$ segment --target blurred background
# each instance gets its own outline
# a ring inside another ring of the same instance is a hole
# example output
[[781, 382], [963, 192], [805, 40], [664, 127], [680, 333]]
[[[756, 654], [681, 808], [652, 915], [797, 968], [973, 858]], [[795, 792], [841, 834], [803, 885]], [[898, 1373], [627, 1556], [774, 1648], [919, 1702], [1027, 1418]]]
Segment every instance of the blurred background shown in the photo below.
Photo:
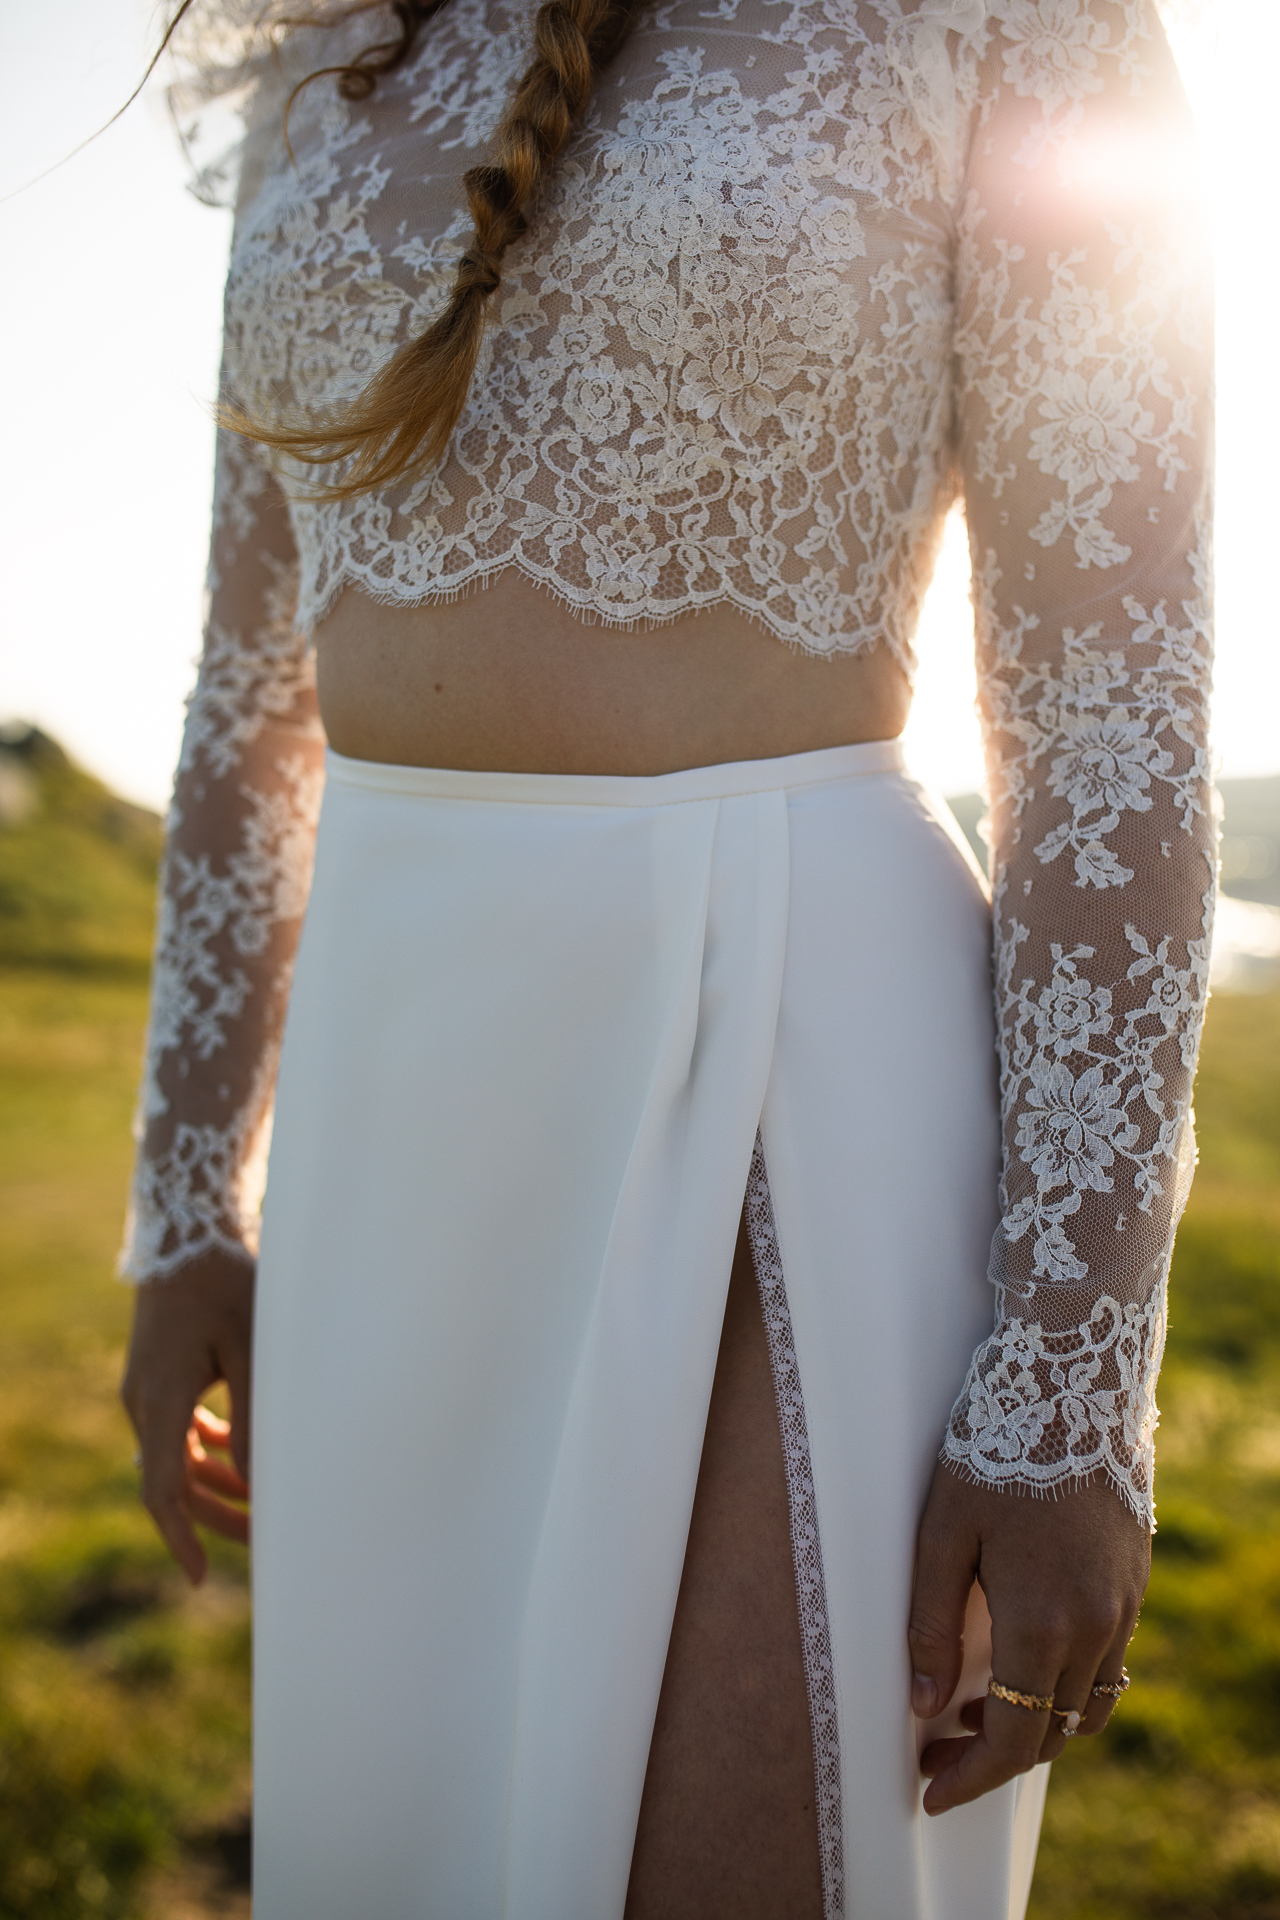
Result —
[[[248, 1612], [243, 1557], [216, 1543], [207, 1587], [185, 1593], [137, 1506], [131, 1440], [115, 1399], [129, 1299], [112, 1277], [130, 1159], [129, 1120], [142, 1043], [156, 858], [199, 632], [227, 213], [197, 204], [160, 96], [147, 96], [85, 152], [18, 192], [95, 130], [131, 92], [160, 33], [156, 15], [136, 0], [9, 0], [0, 11], [0, 243], [9, 291], [0, 310], [5, 375], [0, 624], [0, 1920], [172, 1920], [248, 1913]], [[1105, 1741], [1081, 1743], [1055, 1769], [1032, 1907], [1033, 1920], [1280, 1920], [1280, 684], [1273, 451], [1278, 443], [1275, 91], [1280, 54], [1278, 0], [1223, 0], [1186, 7], [1174, 38], [1202, 128], [1202, 181], [1215, 217], [1220, 328], [1218, 745], [1225, 810], [1222, 910], [1198, 1094], [1201, 1167], [1175, 1259], [1160, 1441], [1155, 1574], [1129, 1664], [1136, 1682]], [[948, 796], [974, 844], [981, 805], [963, 528], [952, 523], [921, 633], [922, 685], [908, 736], [914, 766]]]

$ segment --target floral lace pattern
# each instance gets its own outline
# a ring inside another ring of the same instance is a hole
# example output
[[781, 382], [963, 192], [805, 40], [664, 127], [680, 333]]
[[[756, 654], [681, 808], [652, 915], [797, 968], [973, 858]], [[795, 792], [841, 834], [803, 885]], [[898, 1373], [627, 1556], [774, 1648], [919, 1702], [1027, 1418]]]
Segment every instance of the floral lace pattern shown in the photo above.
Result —
[[[449, 458], [421, 485], [351, 502], [315, 504], [299, 485], [292, 505], [303, 564], [298, 618], [309, 629], [347, 582], [390, 602], [444, 598], [511, 566], [593, 618], [624, 626], [729, 601], [808, 652], [856, 650], [886, 637], [904, 667], [950, 484], [950, 208], [939, 190], [940, 157], [910, 106], [896, 0], [834, 10], [823, 0], [736, 0], [709, 15], [692, 0], [670, 0], [646, 15], [606, 76], [524, 239], [509, 252], [495, 325]], [[299, 97], [290, 129], [296, 166], [280, 151], [239, 227], [228, 288], [228, 376], [252, 409], [291, 407], [322, 417], [440, 306], [469, 227], [459, 210], [458, 173], [477, 157], [528, 54], [529, 16], [499, 0], [450, 0], [409, 64], [355, 110], [318, 86]], [[972, 94], [977, 68], [971, 54], [959, 83]]]
[[[593, 619], [618, 625], [729, 603], [803, 651], [828, 655], [886, 643], [904, 668], [945, 509], [962, 491], [973, 553], [980, 682], [990, 781], [996, 990], [1005, 1145], [1001, 1224], [992, 1252], [997, 1322], [955, 1404], [944, 1454], [978, 1480], [1040, 1491], [1098, 1472], [1149, 1522], [1154, 1398], [1170, 1246], [1194, 1161], [1189, 1098], [1205, 996], [1215, 854], [1207, 753], [1211, 341], [1183, 97], [1149, 0], [657, 0], [609, 70], [508, 264], [478, 376], [448, 459], [420, 484], [328, 505], [239, 451], [224, 450], [208, 642], [172, 819], [131, 1271], [168, 1273], [203, 1245], [252, 1248], [251, 1188], [307, 872], [318, 750], [302, 632], [348, 583], [391, 603], [442, 599], [513, 567]], [[287, 33], [255, 73], [227, 300], [227, 385], [249, 408], [325, 415], [437, 311], [468, 230], [457, 177], [478, 159], [528, 49], [530, 14], [511, 0], [449, 0], [405, 64], [355, 106], [321, 78], [296, 99], [285, 151], [280, 111], [294, 81], [376, 37], [376, 17]]]
[[312, 665], [292, 623], [297, 569], [283, 499], [265, 467], [240, 443], [226, 440], [219, 448], [205, 651], [188, 715], [170, 818], [157, 931], [146, 1067], [138, 1107], [139, 1152], [122, 1271], [136, 1280], [162, 1277], [213, 1248], [247, 1259], [254, 1255], [280, 1032], [296, 940], [306, 902], [322, 773], [323, 738], [315, 712]]
[[[957, 224], [960, 297], [955, 343], [992, 815], [995, 976], [1005, 1137], [1002, 1222], [992, 1251], [998, 1328], [978, 1353], [953, 1414], [944, 1455], [975, 1478], [1041, 1492], [1100, 1471], [1141, 1519], [1151, 1525], [1155, 1379], [1163, 1347], [1168, 1260], [1195, 1159], [1189, 1099], [1207, 990], [1216, 851], [1206, 742], [1209, 684], [1209, 346], [1198, 230], [1156, 175], [1176, 160], [1177, 100], [1142, 6], [995, 0], [1005, 83], [1026, 109], [1007, 113], [1007, 132], [987, 106]], [[1097, 161], [1119, 153], [1130, 164], [1120, 187], [1100, 192]], [[1019, 178], [1045, 180], [1043, 207], [1013, 185]], [[1145, 102], [1145, 147], [1132, 125]]]

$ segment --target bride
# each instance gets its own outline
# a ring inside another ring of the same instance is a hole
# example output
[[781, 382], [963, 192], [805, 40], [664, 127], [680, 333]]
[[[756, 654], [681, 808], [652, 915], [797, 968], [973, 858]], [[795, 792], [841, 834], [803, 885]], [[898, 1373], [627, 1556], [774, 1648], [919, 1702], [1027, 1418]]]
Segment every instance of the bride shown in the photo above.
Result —
[[[1207, 751], [1210, 348], [1203, 239], [1184, 194], [1187, 111], [1151, 0], [548, 0], [242, 7], [187, 0], [170, 26], [197, 84], [243, 104], [206, 639], [170, 816], [127, 1273], [140, 1285], [124, 1396], [140, 1438], [145, 1502], [192, 1580], [205, 1570], [197, 1523], [239, 1537], [252, 1484], [256, 1639], [255, 1908], [259, 1920], [834, 1920], [1018, 1920], [1029, 1888], [1048, 1760], [1108, 1721], [1147, 1576], [1165, 1275], [1194, 1156], [1188, 1103], [1205, 995], [1214, 864]], [[902, 763], [915, 625], [946, 510], [959, 495], [968, 521], [991, 808], [990, 894], [945, 810]], [[216, 1379], [231, 1388], [229, 1431], [197, 1404]]]

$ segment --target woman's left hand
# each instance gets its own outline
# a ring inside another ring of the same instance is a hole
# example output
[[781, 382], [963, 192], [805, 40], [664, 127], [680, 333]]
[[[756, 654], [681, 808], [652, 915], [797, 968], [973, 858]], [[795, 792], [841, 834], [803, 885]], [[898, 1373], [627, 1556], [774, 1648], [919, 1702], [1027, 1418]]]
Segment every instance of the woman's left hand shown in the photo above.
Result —
[[1023, 1694], [1055, 1697], [1056, 1713], [1029, 1710], [989, 1695], [964, 1705], [962, 1721], [974, 1737], [939, 1739], [924, 1750], [920, 1767], [932, 1779], [923, 1799], [926, 1813], [937, 1814], [976, 1798], [1063, 1751], [1065, 1713], [1080, 1714], [1079, 1734], [1101, 1732], [1116, 1701], [1090, 1694], [1094, 1684], [1118, 1684], [1150, 1571], [1150, 1536], [1111, 1489], [1097, 1482], [1046, 1499], [970, 1484], [939, 1463], [920, 1528], [909, 1634], [913, 1671], [912, 1708], [919, 1719], [943, 1712], [960, 1681], [966, 1603], [975, 1578], [983, 1589], [992, 1621], [992, 1671], [999, 1684]]

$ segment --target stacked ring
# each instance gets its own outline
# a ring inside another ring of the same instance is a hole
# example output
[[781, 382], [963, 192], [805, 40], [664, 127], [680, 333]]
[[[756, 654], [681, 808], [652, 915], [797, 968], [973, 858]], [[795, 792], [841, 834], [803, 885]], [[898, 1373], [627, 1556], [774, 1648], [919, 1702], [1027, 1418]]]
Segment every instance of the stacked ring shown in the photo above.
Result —
[[[1075, 1736], [1084, 1717], [1082, 1711], [1055, 1708], [1055, 1695], [1042, 1695], [1023, 1692], [1005, 1686], [992, 1678], [988, 1682], [987, 1693], [1009, 1704], [1034, 1712], [1048, 1712], [1061, 1721], [1063, 1736], [1069, 1738]], [[1127, 1691], [1131, 1683], [1127, 1670], [1122, 1668], [1121, 1679], [1115, 1683], [1097, 1683], [1090, 1688], [1091, 1696], [1104, 1697], [1117, 1700]]]
[[1046, 1696], [1021, 1692], [1004, 1686], [993, 1678], [988, 1681], [987, 1693], [1010, 1704], [1035, 1712], [1052, 1712], [1054, 1708], [1054, 1698], [1052, 1694]]

